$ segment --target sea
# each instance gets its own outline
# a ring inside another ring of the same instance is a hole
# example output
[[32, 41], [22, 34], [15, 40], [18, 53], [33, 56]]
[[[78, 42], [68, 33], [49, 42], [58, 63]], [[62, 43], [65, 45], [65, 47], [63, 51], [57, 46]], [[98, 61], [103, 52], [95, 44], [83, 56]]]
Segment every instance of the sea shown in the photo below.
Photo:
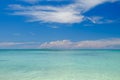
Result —
[[101, 50], [97, 49], [93, 50], [86, 49], [68, 50], [47, 49], [46, 49], [1, 49], [0, 52], [0, 80], [120, 80], [120, 50], [110, 50], [105, 49]]

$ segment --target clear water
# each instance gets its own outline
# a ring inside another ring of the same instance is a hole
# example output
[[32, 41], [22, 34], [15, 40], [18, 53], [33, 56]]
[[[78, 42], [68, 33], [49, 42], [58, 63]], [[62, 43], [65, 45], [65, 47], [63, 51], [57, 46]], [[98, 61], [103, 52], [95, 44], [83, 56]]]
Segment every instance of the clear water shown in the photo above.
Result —
[[120, 50], [0, 50], [0, 80], [120, 80]]

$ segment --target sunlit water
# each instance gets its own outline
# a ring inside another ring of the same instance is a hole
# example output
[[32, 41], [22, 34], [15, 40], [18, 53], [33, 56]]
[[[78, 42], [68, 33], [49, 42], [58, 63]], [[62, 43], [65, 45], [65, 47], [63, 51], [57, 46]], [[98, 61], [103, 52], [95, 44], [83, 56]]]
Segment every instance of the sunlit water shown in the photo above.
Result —
[[120, 50], [0, 50], [0, 80], [120, 80]]

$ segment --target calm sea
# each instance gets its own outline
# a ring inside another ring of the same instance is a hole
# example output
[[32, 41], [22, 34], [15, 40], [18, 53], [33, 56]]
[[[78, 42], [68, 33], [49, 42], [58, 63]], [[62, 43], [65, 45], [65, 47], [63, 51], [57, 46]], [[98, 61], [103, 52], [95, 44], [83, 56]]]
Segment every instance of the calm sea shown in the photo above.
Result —
[[44, 50], [46, 49], [40, 50], [36, 50], [32, 49], [30, 50], [0, 50], [0, 80], [120, 80], [120, 50]]

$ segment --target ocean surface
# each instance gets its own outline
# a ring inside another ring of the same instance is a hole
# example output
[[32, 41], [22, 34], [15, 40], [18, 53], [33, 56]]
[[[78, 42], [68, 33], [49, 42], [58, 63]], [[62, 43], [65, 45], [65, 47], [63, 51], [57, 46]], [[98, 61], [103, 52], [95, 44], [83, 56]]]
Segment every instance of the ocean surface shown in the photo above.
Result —
[[120, 80], [120, 50], [49, 50], [45, 49], [37, 50], [32, 49], [30, 50], [6, 50], [2, 49], [4, 50], [0, 50], [0, 80]]

